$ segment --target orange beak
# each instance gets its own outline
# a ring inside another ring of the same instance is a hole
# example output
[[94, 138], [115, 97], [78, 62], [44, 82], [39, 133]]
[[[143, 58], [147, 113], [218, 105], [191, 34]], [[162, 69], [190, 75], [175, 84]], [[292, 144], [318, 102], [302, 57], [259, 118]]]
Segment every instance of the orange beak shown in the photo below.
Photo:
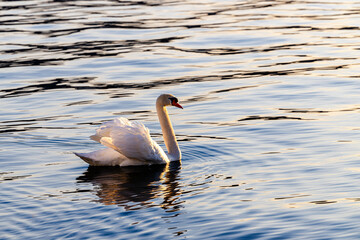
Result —
[[180, 104], [175, 102], [175, 100], [173, 100], [172, 103], [173, 106], [183, 109], [183, 108]]

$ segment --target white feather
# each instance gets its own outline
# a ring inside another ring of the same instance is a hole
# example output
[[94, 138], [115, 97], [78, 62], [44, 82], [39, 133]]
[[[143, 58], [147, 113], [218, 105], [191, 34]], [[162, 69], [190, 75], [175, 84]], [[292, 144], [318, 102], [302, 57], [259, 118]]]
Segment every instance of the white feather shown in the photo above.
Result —
[[138, 165], [146, 165], [170, 162], [166, 154], [160, 146], [151, 138], [149, 130], [141, 123], [136, 121], [132, 122], [125, 118], [120, 117], [112, 121], [103, 123], [96, 131], [96, 134], [91, 136], [90, 138], [99, 142], [110, 149], [110, 150], [105, 149], [85, 154], [77, 153], [75, 154], [90, 164], [95, 166], [104, 165], [112, 166], [117, 165], [121, 166]]

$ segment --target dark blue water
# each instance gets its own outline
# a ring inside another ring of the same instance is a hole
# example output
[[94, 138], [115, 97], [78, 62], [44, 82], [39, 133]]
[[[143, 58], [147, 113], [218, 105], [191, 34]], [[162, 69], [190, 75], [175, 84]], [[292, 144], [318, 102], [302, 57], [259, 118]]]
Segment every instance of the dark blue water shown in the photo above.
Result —
[[[360, 91], [359, 79], [360, 3], [354, 0], [340, 1], [233, 1], [36, 1], [2, 1], [0, 17], [0, 105], [0, 239], [360, 239], [359, 187], [360, 179], [359, 131]], [[156, 97], [162, 93], [171, 93], [178, 97], [185, 110], [169, 109], [183, 155], [182, 162], [164, 166], [117, 168], [91, 168], [71, 152], [88, 152], [101, 147], [88, 138], [102, 122], [121, 116], [142, 121], [150, 130], [153, 138], [164, 146], [154, 106]]]

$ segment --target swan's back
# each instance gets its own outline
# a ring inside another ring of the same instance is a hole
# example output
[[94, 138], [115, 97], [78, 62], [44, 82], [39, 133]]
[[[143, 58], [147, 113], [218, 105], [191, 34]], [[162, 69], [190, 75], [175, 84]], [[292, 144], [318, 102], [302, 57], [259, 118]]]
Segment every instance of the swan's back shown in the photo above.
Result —
[[160, 163], [164, 163], [169, 161], [168, 157], [160, 146], [151, 138], [150, 134], [149, 129], [145, 127], [142, 123], [135, 121], [130, 121], [127, 119], [122, 117], [111, 121], [103, 123], [97, 130], [95, 135], [91, 136], [91, 139], [97, 141], [106, 146], [115, 150], [129, 159], [133, 159], [139, 161], [144, 161], [144, 164]]

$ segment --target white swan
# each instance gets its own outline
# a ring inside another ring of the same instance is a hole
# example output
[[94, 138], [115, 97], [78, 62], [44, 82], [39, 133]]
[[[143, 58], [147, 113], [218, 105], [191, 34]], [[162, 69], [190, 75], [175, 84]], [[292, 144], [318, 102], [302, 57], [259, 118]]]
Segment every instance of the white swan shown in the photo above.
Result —
[[92, 166], [125, 166], [146, 165], [167, 163], [171, 161], [177, 161], [181, 159], [181, 153], [175, 135], [174, 131], [167, 112], [166, 106], [173, 106], [182, 108], [176, 97], [170, 94], [162, 94], [157, 99], [156, 104], [156, 108], [163, 134], [164, 140], [168, 153], [165, 153], [163, 149], [151, 138], [149, 131], [142, 123], [134, 121], [132, 122], [125, 118], [118, 118], [112, 121], [107, 122], [103, 124], [97, 129], [96, 134], [91, 136], [90, 138], [106, 146], [108, 148], [88, 153], [73, 153]]

